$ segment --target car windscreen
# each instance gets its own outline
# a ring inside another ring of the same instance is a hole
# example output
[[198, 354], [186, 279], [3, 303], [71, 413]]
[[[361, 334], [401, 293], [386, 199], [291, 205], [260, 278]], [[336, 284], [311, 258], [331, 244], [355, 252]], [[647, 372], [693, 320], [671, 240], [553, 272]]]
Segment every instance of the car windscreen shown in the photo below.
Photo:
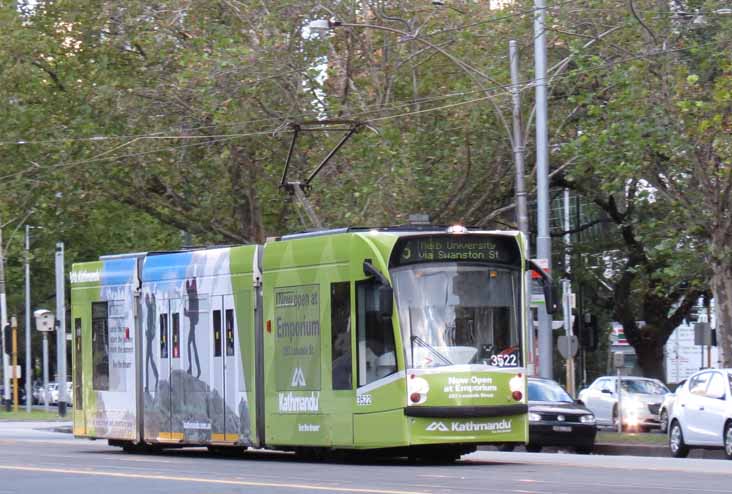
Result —
[[574, 401], [568, 393], [557, 383], [548, 381], [529, 381], [528, 386], [528, 400], [531, 401], [558, 402], [566, 402], [571, 403]]
[[659, 395], [665, 394], [670, 392], [666, 387], [661, 384], [654, 381], [646, 380], [629, 380], [623, 379], [622, 383], [624, 391], [632, 393], [644, 394]]

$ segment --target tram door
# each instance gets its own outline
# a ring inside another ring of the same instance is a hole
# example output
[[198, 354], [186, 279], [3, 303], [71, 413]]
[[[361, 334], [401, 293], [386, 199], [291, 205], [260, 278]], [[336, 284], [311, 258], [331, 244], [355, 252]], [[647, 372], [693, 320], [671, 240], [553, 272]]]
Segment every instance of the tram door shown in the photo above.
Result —
[[[164, 382], [170, 384], [170, 362], [171, 358], [170, 327], [169, 300], [163, 300], [161, 305], [157, 306], [158, 312], [158, 321], [159, 363], [159, 383]], [[158, 439], [170, 439], [171, 422], [169, 414], [162, 413], [164, 422], [161, 424]], [[161, 393], [159, 402], [160, 412], [170, 409], [171, 398], [170, 387], [167, 388], [168, 394], [162, 393], [163, 389], [159, 384], [157, 392]]]
[[73, 360], [73, 377], [74, 433], [81, 435], [86, 434], [86, 419], [84, 411], [83, 392], [83, 387], [82, 383], [83, 375], [83, 352], [84, 348], [82, 344], [82, 318], [78, 317], [74, 319], [73, 348], [74, 346]]
[[169, 385], [168, 392], [161, 395], [161, 412], [163, 412], [163, 422], [160, 429], [160, 440], [179, 441], [183, 439], [182, 422], [175, 420], [176, 413], [180, 417], [182, 410], [178, 410], [182, 407], [182, 388], [183, 381], [180, 374], [182, 366], [181, 351], [181, 321], [182, 299], [170, 299], [163, 304], [159, 315], [160, 347], [160, 381], [168, 381]]
[[212, 441], [217, 442], [236, 442], [239, 438], [239, 418], [236, 412], [236, 400], [239, 376], [237, 371], [236, 350], [238, 344], [233, 299], [233, 295], [212, 296], [211, 332], [212, 349], [211, 354], [214, 392], [217, 396], [214, 403], [216, 417], [212, 417]]
[[182, 339], [183, 299], [170, 299], [169, 304], [171, 355], [170, 362], [170, 424], [171, 440], [182, 441], [184, 437], [183, 425], [182, 421], [184, 417], [185, 410], [183, 410], [184, 402], [184, 378], [183, 373], [186, 372], [182, 350], [184, 346]]

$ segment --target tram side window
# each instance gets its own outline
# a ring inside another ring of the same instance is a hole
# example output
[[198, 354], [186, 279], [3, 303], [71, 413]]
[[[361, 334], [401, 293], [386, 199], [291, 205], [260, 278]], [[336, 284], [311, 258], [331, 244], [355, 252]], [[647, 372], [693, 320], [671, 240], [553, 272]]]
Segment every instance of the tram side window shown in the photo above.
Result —
[[180, 313], [172, 313], [172, 358], [176, 359], [180, 358]]
[[168, 314], [160, 314], [159, 318], [160, 320], [160, 359], [168, 359]]
[[332, 361], [332, 377], [333, 389], [338, 390], [352, 389], [352, 364], [350, 310], [350, 282], [345, 282], [331, 283], [331, 339]]
[[213, 333], [214, 357], [221, 357], [221, 310], [213, 310]]
[[358, 352], [358, 385], [362, 386], [387, 376], [396, 372], [397, 367], [394, 336], [391, 318], [382, 318], [379, 303], [379, 284], [371, 281], [357, 283], [357, 330]]
[[234, 323], [234, 313], [233, 309], [226, 309], [225, 314], [225, 334], [226, 338], [225, 342], [226, 346], [226, 356], [235, 356], [235, 346]]
[[108, 318], [108, 306], [107, 302], [94, 302], [92, 305], [92, 342], [93, 378], [93, 389], [105, 391], [109, 389], [109, 341]]

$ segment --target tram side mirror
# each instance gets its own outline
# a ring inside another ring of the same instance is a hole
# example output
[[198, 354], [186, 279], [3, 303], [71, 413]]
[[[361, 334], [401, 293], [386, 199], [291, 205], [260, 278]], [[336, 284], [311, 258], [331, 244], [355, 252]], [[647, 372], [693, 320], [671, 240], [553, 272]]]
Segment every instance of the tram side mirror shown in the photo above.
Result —
[[553, 314], [558, 310], [557, 301], [559, 298], [556, 292], [556, 288], [551, 277], [537, 264], [532, 260], [528, 260], [528, 268], [533, 271], [539, 274], [545, 302], [546, 312], [549, 314]]

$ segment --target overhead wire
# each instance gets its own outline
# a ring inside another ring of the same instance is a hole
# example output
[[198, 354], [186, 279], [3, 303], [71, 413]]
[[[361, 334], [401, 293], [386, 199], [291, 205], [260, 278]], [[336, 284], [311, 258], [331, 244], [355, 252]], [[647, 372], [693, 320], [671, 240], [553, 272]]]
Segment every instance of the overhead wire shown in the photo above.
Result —
[[[168, 151], [173, 151], [186, 148], [201, 146], [222, 142], [239, 138], [260, 135], [266, 135], [271, 134], [271, 130], [264, 132], [259, 132], [235, 134], [206, 141], [154, 149], [131, 154], [107, 156], [111, 150], [107, 150], [89, 158], [74, 161], [57, 163], [43, 167], [39, 167], [42, 171], [69, 168], [81, 165], [97, 162], [112, 161], [129, 158], [133, 158]], [[19, 171], [0, 176], [0, 180], [4, 180], [28, 174], [33, 171], [39, 171], [38, 167]], [[115, 150], [125, 147], [139, 140], [139, 138], [135, 138], [130, 141], [115, 147]]]

